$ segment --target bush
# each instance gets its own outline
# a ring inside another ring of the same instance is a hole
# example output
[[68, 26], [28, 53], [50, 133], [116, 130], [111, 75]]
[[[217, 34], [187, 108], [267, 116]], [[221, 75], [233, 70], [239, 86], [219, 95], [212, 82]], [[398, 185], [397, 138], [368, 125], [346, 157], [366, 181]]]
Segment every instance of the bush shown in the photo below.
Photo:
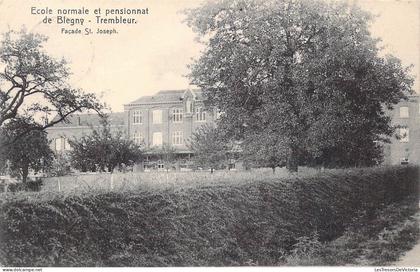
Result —
[[314, 240], [301, 238], [317, 235], [316, 241], [326, 243], [340, 237], [351, 226], [357, 224], [353, 219], [362, 216], [371, 220], [378, 216], [378, 211], [389, 205], [400, 201], [416, 194], [418, 186], [418, 169], [414, 167], [391, 167], [340, 171], [334, 174], [322, 174], [311, 177], [272, 181], [236, 183], [221, 183], [164, 189], [93, 193], [80, 195], [22, 194], [0, 200], [0, 234], [2, 246], [0, 250], [0, 263], [7, 266], [174, 266], [277, 265], [284, 262], [286, 254], [304, 252], [305, 246], [315, 244]]
[[71, 160], [70, 156], [66, 154], [58, 154], [53, 161], [52, 166], [49, 172], [49, 176], [64, 176], [68, 175], [72, 173], [71, 164], [70, 162]]
[[354, 219], [354, 221], [340, 237], [330, 242], [321, 243], [317, 236], [305, 237], [301, 237], [292, 252], [286, 259], [286, 265], [330, 265], [341, 266], [350, 264], [354, 265], [375, 266], [388, 266], [393, 262], [397, 261], [400, 255], [411, 248], [415, 245], [420, 235], [418, 220], [420, 213], [415, 216], [411, 216], [416, 212], [417, 208], [412, 205], [415, 199], [408, 198], [399, 203], [394, 203], [383, 209], [377, 211], [377, 215], [373, 217], [362, 216]]
[[8, 187], [8, 191], [13, 192], [25, 191], [28, 192], [38, 192], [41, 190], [43, 183], [42, 179], [38, 178], [34, 180], [30, 180], [30, 178], [28, 181], [24, 183], [20, 182], [16, 183], [11, 183]]

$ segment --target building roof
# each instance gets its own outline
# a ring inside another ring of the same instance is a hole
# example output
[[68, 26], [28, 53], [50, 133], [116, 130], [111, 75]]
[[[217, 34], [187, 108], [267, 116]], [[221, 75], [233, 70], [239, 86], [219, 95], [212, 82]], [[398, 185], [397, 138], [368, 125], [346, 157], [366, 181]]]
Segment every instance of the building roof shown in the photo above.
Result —
[[[162, 90], [152, 96], [143, 96], [138, 99], [127, 104], [128, 105], [139, 104], [143, 104], [158, 103], [167, 102], [182, 101], [183, 99], [184, 93], [189, 90]], [[195, 96], [197, 100], [203, 100], [203, 95], [201, 90], [195, 89], [197, 90], [190, 90]]]
[[[67, 117], [67, 122], [63, 121], [53, 126], [56, 127], [63, 127], [86, 126], [99, 126], [100, 124], [100, 118], [98, 114], [94, 113], [89, 113], [85, 114], [73, 114]], [[125, 117], [126, 117], [124, 112], [117, 112], [113, 113], [108, 114], [110, 122], [110, 125], [113, 126], [125, 125]], [[57, 116], [52, 120], [57, 120], [58, 116]]]

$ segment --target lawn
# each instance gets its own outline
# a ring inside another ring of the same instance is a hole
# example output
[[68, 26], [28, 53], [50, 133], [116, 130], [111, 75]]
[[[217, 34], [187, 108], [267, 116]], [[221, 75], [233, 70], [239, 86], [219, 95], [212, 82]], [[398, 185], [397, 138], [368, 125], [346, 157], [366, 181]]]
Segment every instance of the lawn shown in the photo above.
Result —
[[266, 180], [282, 180], [295, 177], [300, 177], [300, 178], [332, 172], [338, 172], [341, 170], [322, 170], [313, 168], [301, 167], [298, 173], [294, 174], [289, 173], [285, 168], [277, 168], [274, 174], [269, 168], [252, 169], [248, 171], [216, 171], [212, 174], [208, 171], [194, 171], [188, 172], [174, 171], [164, 172], [166, 171], [152, 172], [130, 172], [124, 173], [116, 172], [112, 174], [108, 173], [99, 173], [77, 174], [61, 177], [50, 177], [44, 179], [43, 191], [55, 192], [60, 191], [65, 192], [69, 192], [104, 191], [126, 191], [139, 189], [168, 188], [182, 186], [182, 187], [189, 186], [210, 185], [220, 183], [218, 182], [237, 183], [255, 182]]

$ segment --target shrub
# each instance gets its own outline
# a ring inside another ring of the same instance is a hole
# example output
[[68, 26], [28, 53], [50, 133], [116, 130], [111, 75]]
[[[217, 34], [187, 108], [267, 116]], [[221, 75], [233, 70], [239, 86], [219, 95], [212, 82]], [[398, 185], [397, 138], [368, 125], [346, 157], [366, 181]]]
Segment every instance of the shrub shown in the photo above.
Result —
[[[416, 194], [418, 183], [418, 169], [414, 167], [392, 167], [386, 168], [358, 169], [285, 180], [271, 180], [259, 182], [227, 183], [222, 182], [196, 186], [116, 192], [85, 193], [81, 195], [23, 194], [6, 197], [0, 200], [0, 234], [2, 246], [0, 253], [0, 263], [7, 266], [173, 266], [276, 265], [285, 261], [285, 254], [306, 252], [301, 249], [317, 243], [326, 243], [340, 237], [351, 226], [357, 225], [354, 219], [361, 216], [374, 220], [380, 209]], [[304, 239], [299, 237], [310, 237], [317, 233], [316, 239]]]
[[16, 183], [11, 183], [8, 187], [8, 191], [13, 192], [25, 191], [30, 192], [38, 192], [40, 191], [43, 184], [43, 180], [38, 178], [34, 180], [29, 179], [28, 181], [24, 183], [20, 182]]
[[50, 177], [51, 176], [63, 176], [71, 174], [72, 171], [70, 162], [71, 160], [70, 156], [66, 154], [57, 154], [52, 164], [52, 166], [49, 172]]
[[362, 216], [355, 219], [340, 237], [330, 242], [321, 243], [316, 236], [299, 238], [297, 243], [294, 249], [286, 259], [287, 265], [330, 265], [341, 266], [350, 264], [354, 265], [375, 266], [382, 266], [389, 265], [393, 262], [397, 261], [402, 252], [409, 250], [418, 240], [420, 233], [418, 221], [419, 213], [415, 216], [411, 216], [418, 209], [412, 205], [414, 198], [409, 198], [399, 203], [394, 203], [383, 209], [376, 211], [377, 215], [373, 217]]

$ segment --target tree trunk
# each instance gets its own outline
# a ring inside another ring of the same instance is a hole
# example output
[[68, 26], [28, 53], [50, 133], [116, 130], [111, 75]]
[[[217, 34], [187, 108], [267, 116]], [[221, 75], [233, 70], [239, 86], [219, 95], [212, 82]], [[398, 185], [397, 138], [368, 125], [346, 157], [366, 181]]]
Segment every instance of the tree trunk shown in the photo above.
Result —
[[297, 148], [292, 146], [290, 149], [290, 153], [288, 158], [287, 161], [286, 167], [289, 171], [290, 172], [294, 172], [294, 173], [298, 172], [298, 162], [299, 160]]
[[22, 167], [22, 182], [25, 183], [26, 183], [29, 172], [29, 167], [30, 166], [26, 165]]

